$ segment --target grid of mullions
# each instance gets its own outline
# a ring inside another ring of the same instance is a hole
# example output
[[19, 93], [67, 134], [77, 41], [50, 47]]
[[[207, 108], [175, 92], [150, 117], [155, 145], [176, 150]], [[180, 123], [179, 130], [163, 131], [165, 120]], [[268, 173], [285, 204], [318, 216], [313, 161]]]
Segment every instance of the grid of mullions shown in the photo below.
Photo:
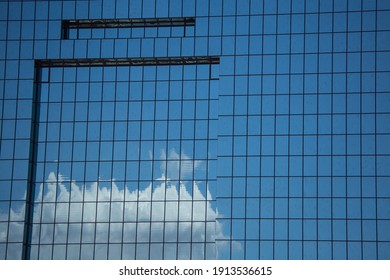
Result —
[[[222, 54], [221, 94], [219, 98], [218, 142], [219, 148], [218, 164], [220, 171], [232, 170], [229, 174], [221, 173], [218, 177], [218, 207], [222, 216], [218, 219], [224, 226], [224, 233], [218, 242], [220, 258], [282, 258], [340, 258], [389, 259], [388, 175], [389, 101], [389, 0], [335, 1], [282, 0], [278, 1], [245, 0], [181, 1], [177, 0], [123, 1], [102, 0], [98, 1], [16, 1], [0, 2], [2, 17], [9, 20], [0, 22], [0, 51], [4, 65], [4, 98], [2, 105], [2, 145], [11, 145], [15, 135], [23, 135], [23, 141], [29, 140], [29, 115], [20, 99], [30, 94], [28, 66], [32, 58], [84, 57], [163, 56], [201, 53]], [[176, 36], [178, 30], [145, 30], [146, 39], [110, 40], [121, 36], [116, 30], [105, 34], [105, 39], [59, 41], [61, 20], [77, 18], [142, 18], [191, 16], [196, 16], [196, 29], [185, 38], [157, 38], [161, 36]], [[23, 202], [23, 191], [26, 187], [22, 161], [13, 159], [20, 152], [25, 162], [27, 153], [3, 148], [8, 159], [2, 159], [2, 173], [3, 209], [10, 205], [17, 209]], [[12, 258], [12, 253], [19, 251], [21, 234], [12, 234], [1, 240], [1, 256]], [[19, 233], [17, 218], [6, 211], [7, 218], [0, 225], [5, 231]], [[93, 251], [94, 245], [70, 244], [66, 254], [80, 256], [80, 250]], [[50, 245], [42, 245], [42, 250], [56, 252], [65, 245]]]
[[[296, 5], [299, 1], [276, 2], [268, 4], [264, 0], [262, 10], [266, 10], [266, 5], [274, 5], [274, 15], [253, 16], [248, 19], [236, 15], [223, 19], [223, 32], [236, 35], [230, 48], [226, 43], [231, 38], [223, 37], [221, 47], [226, 55], [221, 60], [220, 91], [217, 208], [223, 216], [216, 218], [225, 230], [225, 237], [216, 239], [220, 258], [233, 259], [389, 259], [390, 229], [389, 156], [389, 85], [384, 77], [388, 77], [388, 49], [383, 40], [388, 24], [384, 23], [381, 12], [363, 12], [363, 2], [357, 11], [339, 13], [336, 1], [328, 1], [330, 8], [323, 13], [319, 5], [309, 11], [311, 1], [302, 1], [302, 15], [284, 11], [286, 7]], [[253, 35], [246, 39], [245, 34]]]
[[215, 258], [215, 204], [213, 196], [216, 178], [215, 169], [216, 156], [215, 152], [217, 107], [216, 101], [217, 81], [209, 79], [218, 69], [210, 64], [189, 66], [152, 66], [65, 68], [42, 68], [39, 84], [39, 118], [37, 122], [37, 140], [35, 144], [34, 181], [35, 191], [30, 246], [30, 259], [56, 258], [133, 259], [194, 259]]

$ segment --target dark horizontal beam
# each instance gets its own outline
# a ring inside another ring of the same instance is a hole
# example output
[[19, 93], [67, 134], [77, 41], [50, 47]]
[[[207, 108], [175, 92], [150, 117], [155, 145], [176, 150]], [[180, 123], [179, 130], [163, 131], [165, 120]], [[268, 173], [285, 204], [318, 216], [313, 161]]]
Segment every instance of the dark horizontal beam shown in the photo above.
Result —
[[95, 19], [73, 20], [63, 20], [62, 25], [64, 29], [69, 29], [102, 28], [129, 28], [152, 27], [159, 27], [182, 26], [195, 26], [195, 18], [191, 17], [175, 17], [173, 18], [157, 18], [117, 19]]
[[171, 18], [146, 18], [112, 19], [93, 19], [71, 20], [62, 20], [62, 39], [69, 39], [69, 31], [72, 29], [80, 30], [78, 29], [91, 29], [114, 28], [126, 28], [167, 27], [180, 27], [195, 26], [195, 17], [173, 17]]
[[145, 58], [113, 58], [79, 59], [51, 59], [35, 60], [35, 68], [60, 67], [93, 67], [116, 66], [152, 66], [175, 65], [188, 65], [211, 64], [219, 64], [221, 59], [217, 56], [190, 56], [186, 57], [167, 57]]
[[62, 20], [62, 39], [69, 39], [69, 30], [74, 29], [90, 29], [113, 28], [131, 28], [162, 27], [195, 26], [195, 17], [173, 17], [171, 18], [142, 18], [120, 19], [94, 19], [72, 20]]

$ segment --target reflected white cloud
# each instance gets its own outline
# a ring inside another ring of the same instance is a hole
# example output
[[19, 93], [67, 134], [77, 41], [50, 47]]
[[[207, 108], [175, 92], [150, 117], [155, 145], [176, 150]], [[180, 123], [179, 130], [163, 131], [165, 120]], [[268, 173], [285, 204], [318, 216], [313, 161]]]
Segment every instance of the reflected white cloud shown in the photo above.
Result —
[[164, 149], [160, 151], [160, 160], [162, 160], [162, 163], [160, 167], [162, 173], [162, 177], [165, 177], [165, 173], [168, 180], [176, 180], [179, 178], [184, 179], [193, 177], [192, 175], [195, 169], [203, 168], [201, 160], [192, 160], [189, 156], [184, 153], [179, 154], [173, 149], [167, 154]]
[[[77, 243], [81, 240], [87, 239], [91, 242], [99, 242], [104, 243], [125, 241], [126, 242], [192, 242], [214, 242], [216, 237], [223, 234], [221, 227], [215, 220], [218, 214], [211, 201], [206, 200], [206, 197], [211, 198], [209, 191], [205, 196], [200, 190], [195, 182], [192, 187], [192, 194], [188, 191], [188, 187], [181, 183], [179, 187], [168, 185], [166, 180], [160, 180], [158, 185], [153, 187], [150, 185], [143, 189], [130, 191], [127, 187], [120, 189], [115, 181], [111, 182], [111, 187], [100, 187], [98, 182], [92, 183], [89, 187], [79, 186], [76, 182], [72, 182], [70, 189], [66, 188], [61, 176], [51, 172], [45, 185], [41, 185], [36, 202], [45, 202], [35, 204], [33, 222], [45, 221], [49, 223], [74, 222], [97, 223], [96, 228], [92, 226], [50, 227], [42, 226], [39, 232], [35, 232], [33, 242], [50, 244], [59, 240], [67, 240]], [[192, 257], [198, 259], [204, 259], [204, 247], [193, 247], [199, 249], [192, 252]], [[151, 249], [149, 258], [158, 258]], [[108, 221], [121, 224], [111, 224], [109, 229]], [[166, 258], [174, 258], [177, 256], [173, 255]], [[206, 257], [216, 257], [210, 255]], [[57, 202], [54, 202], [57, 196]]]
[[[202, 192], [197, 183], [193, 182], [191, 186], [176, 182], [171, 182], [169, 178], [177, 176], [171, 170], [179, 170], [193, 174], [193, 169], [200, 166], [201, 161], [191, 161], [188, 156], [171, 151], [167, 158], [178, 159], [177, 164], [181, 164], [179, 159], [186, 161], [181, 167], [165, 165], [161, 167], [162, 176], [153, 183], [141, 188], [132, 189], [126, 185], [122, 186], [113, 179], [108, 186], [106, 182], [95, 182], [85, 185], [78, 182], [70, 181], [63, 175], [50, 172], [45, 184], [41, 184], [36, 192], [33, 219], [36, 224], [33, 228], [32, 243], [44, 245], [72, 243], [76, 244], [99, 243], [107, 244], [118, 243], [155, 243], [150, 249], [139, 251], [136, 246], [110, 246], [110, 254], [106, 251], [107, 246], [98, 246], [95, 252], [95, 257], [104, 259], [112, 255], [130, 258], [136, 257], [143, 259], [149, 258], [154, 259], [165, 258], [169, 259], [184, 258], [202, 259], [216, 257], [215, 238], [224, 238], [221, 224], [216, 221], [218, 214], [207, 187]], [[53, 250], [39, 250], [39, 258], [52, 258]], [[22, 218], [25, 212], [24, 208], [13, 211], [12, 215]], [[7, 232], [3, 230], [0, 234], [0, 239], [6, 239]], [[38, 257], [38, 251], [33, 249], [31, 257]], [[65, 250], [66, 246], [56, 247], [56, 256], [59, 249]], [[177, 245], [168, 242], [189, 242]], [[165, 159], [166, 155], [162, 152], [161, 159]], [[194, 242], [190, 250], [190, 242]], [[79, 254], [71, 254], [78, 258]], [[44, 223], [40, 227], [37, 223]]]

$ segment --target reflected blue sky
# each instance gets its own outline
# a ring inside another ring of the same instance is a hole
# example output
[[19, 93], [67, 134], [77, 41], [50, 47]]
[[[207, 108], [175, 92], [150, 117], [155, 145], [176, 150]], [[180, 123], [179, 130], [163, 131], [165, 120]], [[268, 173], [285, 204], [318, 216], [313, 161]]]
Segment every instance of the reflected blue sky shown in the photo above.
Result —
[[[385, 0], [328, 1], [196, 0], [125, 0], [65, 1], [0, 1], [0, 258], [21, 258], [26, 190], [32, 186], [28, 180], [33, 107], [40, 108], [36, 162], [34, 166], [35, 208], [33, 257], [38, 258], [142, 258], [166, 256], [170, 258], [279, 259], [390, 259], [390, 237], [389, 144], [390, 138], [390, 35], [390, 3]], [[42, 69], [39, 105], [33, 103], [34, 83], [34, 59], [208, 56], [220, 56], [220, 65], [137, 67], [78, 67]], [[84, 30], [61, 41], [61, 19], [74, 19], [184, 17], [195, 17], [196, 27]], [[191, 210], [202, 217], [196, 220], [178, 216]], [[161, 192], [172, 195], [172, 201], [160, 201]], [[164, 211], [173, 215], [175, 221], [161, 219]], [[69, 222], [74, 218], [81, 219], [79, 213], [89, 213], [84, 221]], [[144, 220], [138, 224], [135, 212]], [[200, 242], [189, 243], [191, 236]], [[111, 216], [116, 210], [124, 214]]]

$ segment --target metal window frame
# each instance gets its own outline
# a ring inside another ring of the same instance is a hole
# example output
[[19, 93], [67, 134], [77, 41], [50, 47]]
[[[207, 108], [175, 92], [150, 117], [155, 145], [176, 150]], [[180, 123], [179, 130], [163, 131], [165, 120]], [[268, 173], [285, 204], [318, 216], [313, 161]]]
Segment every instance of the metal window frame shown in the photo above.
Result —
[[78, 29], [92, 29], [115, 28], [141, 28], [164, 27], [180, 27], [195, 26], [195, 17], [173, 17], [171, 18], [139, 18], [117, 19], [92, 19], [70, 20], [62, 20], [62, 39], [69, 39], [69, 31], [72, 29], [80, 30]]
[[41, 59], [35, 60], [35, 73], [34, 82], [33, 105], [31, 127], [30, 150], [28, 176], [28, 186], [26, 196], [26, 201], [23, 242], [22, 259], [30, 259], [33, 218], [35, 187], [35, 177], [34, 166], [37, 160], [36, 144], [38, 141], [38, 131], [39, 127], [38, 123], [39, 119], [40, 89], [42, 68], [87, 67], [92, 67], [141, 66], [145, 66], [188, 65], [205, 65], [220, 64], [220, 57], [216, 56], [187, 56], [185, 57], [165, 57], [143, 58], [107, 58], [85, 59]]

